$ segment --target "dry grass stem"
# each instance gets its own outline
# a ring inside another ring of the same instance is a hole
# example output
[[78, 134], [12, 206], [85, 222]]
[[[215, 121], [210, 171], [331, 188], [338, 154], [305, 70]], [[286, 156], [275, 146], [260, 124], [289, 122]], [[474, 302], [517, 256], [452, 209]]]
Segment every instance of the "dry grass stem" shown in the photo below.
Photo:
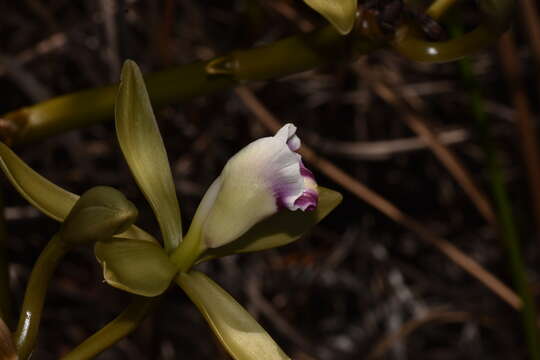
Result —
[[[386, 159], [395, 155], [421, 150], [427, 149], [428, 145], [422, 137], [413, 137], [388, 140], [374, 141], [339, 141], [322, 138], [313, 132], [307, 136], [309, 141], [315, 148], [323, 153], [340, 156], [347, 158], [374, 161]], [[441, 130], [434, 134], [441, 143], [445, 145], [453, 145], [460, 144], [470, 139], [470, 133], [462, 127], [457, 129]]]
[[523, 0], [519, 2], [521, 7], [521, 11], [524, 19], [525, 33], [528, 35], [529, 39], [530, 48], [535, 61], [536, 68], [537, 82], [537, 86], [540, 86], [540, 22], [538, 9], [536, 4], [536, 0]]
[[289, 339], [294, 342], [305, 351], [309, 349], [313, 349], [315, 346], [287, 321], [287, 319], [281, 315], [279, 311], [266, 299], [262, 293], [261, 285], [259, 276], [255, 276], [256, 272], [254, 271], [248, 279], [246, 290], [249, 297], [252, 303], [275, 327], [278, 330]]
[[492, 207], [489, 202], [485, 194], [475, 183], [471, 175], [451, 150], [440, 141], [436, 134], [430, 127], [425, 119], [409, 110], [407, 104], [394, 93], [389, 87], [379, 82], [372, 82], [374, 91], [387, 102], [397, 108], [407, 126], [426, 142], [435, 155], [439, 160], [447, 169], [475, 205], [480, 213], [489, 224], [495, 225], [496, 217]]
[[405, 323], [401, 328], [385, 337], [376, 344], [371, 352], [367, 357], [367, 360], [375, 360], [383, 357], [387, 351], [391, 349], [394, 344], [402, 340], [418, 329], [424, 326], [429, 325], [432, 323], [460, 323], [472, 320], [472, 315], [466, 312], [458, 311], [433, 310], [419, 318], [412, 319]]
[[312, 31], [315, 27], [313, 24], [304, 18], [298, 15], [297, 11], [287, 2], [280, 1], [276, 2], [268, 2], [268, 6], [269, 6], [278, 13], [298, 26], [299, 29], [303, 32], [307, 32]]
[[499, 52], [501, 64], [508, 85], [511, 92], [512, 100], [515, 110], [516, 123], [519, 136], [522, 154], [527, 171], [530, 191], [532, 199], [532, 206], [534, 211], [537, 233], [540, 233], [540, 158], [538, 140], [536, 133], [536, 128], [533, 122], [533, 116], [531, 112], [526, 90], [521, 80], [521, 76], [522, 72], [519, 60], [517, 56], [517, 48], [511, 32], [507, 32], [499, 41]]

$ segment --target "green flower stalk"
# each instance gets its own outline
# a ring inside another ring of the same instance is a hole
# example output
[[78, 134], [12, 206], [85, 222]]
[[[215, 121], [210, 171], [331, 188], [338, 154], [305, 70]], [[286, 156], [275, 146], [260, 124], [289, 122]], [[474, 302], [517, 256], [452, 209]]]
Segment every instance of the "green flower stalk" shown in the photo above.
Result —
[[74, 245], [65, 242], [58, 236], [54, 236], [49, 242], [40, 255], [32, 270], [25, 294], [18, 326], [14, 335], [17, 351], [19, 358], [23, 360], [28, 358], [34, 349], [37, 338], [42, 311], [49, 282], [55, 269], [60, 261], [64, 256]]
[[132, 302], [126, 307], [122, 313], [97, 332], [88, 338], [74, 349], [68, 354], [61, 358], [61, 360], [89, 360], [94, 358], [98, 354], [110, 347], [130, 333], [133, 332], [146, 317], [152, 309], [156, 307], [161, 297], [155, 297], [151, 298], [139, 296], [134, 296]]

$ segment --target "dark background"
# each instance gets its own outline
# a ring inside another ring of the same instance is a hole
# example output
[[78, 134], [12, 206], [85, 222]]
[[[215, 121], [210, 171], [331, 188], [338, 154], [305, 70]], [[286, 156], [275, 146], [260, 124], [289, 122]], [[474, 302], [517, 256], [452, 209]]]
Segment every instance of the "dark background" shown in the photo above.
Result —
[[[526, 352], [519, 314], [440, 252], [315, 170], [319, 184], [341, 191], [345, 196], [341, 206], [300, 241], [280, 249], [217, 260], [200, 266], [253, 314], [293, 359], [364, 359], [379, 346], [385, 359], [526, 359]], [[376, 84], [417, 102], [416, 110], [436, 132], [459, 134], [451, 148], [483, 191], [490, 192], [484, 154], [477, 138], [469, 104], [470, 96], [460, 79], [458, 63], [432, 65], [412, 62], [389, 50], [379, 50], [354, 62], [325, 67], [280, 79], [252, 84], [255, 95], [280, 121], [296, 123], [303, 142], [398, 206], [402, 210], [465, 252], [510, 285], [506, 254], [493, 227], [488, 225], [444, 166], [404, 123], [401, 109], [387, 102], [373, 89]], [[0, 1], [0, 115], [50, 97], [118, 81], [122, 59], [134, 59], [145, 73], [272, 41], [324, 24], [324, 20], [300, 1], [99, 1], [39, 0]], [[231, 155], [255, 138], [270, 135], [232, 89], [156, 110], [175, 179], [185, 230], [205, 190]], [[39, 343], [32, 359], [57, 359], [117, 315], [128, 302], [130, 296], [105, 284], [90, 247], [69, 254], [54, 276], [46, 302]], [[158, 235], [156, 221], [130, 175], [116, 142], [112, 121], [16, 148], [16, 152], [43, 176], [77, 194], [95, 185], [110, 185], [124, 192], [140, 208], [140, 226]], [[519, 145], [522, 140], [517, 132], [511, 95], [496, 45], [472, 57], [475, 80], [481, 85], [492, 132], [502, 161], [504, 179], [511, 194], [533, 291], [538, 293], [538, 240], [531, 213], [531, 198]], [[105, 359], [227, 359], [197, 310], [178, 288], [172, 287], [160, 306], [138, 331], [97, 358]], [[35, 211], [3, 180], [7, 207], [10, 271], [15, 305], [20, 305], [31, 266], [58, 225]], [[524, 71], [523, 79], [536, 122], [538, 92], [534, 64], [520, 12], [516, 13], [517, 56]], [[475, 9], [463, 8], [462, 18], [475, 20]], [[355, 152], [341, 145], [353, 143]]]

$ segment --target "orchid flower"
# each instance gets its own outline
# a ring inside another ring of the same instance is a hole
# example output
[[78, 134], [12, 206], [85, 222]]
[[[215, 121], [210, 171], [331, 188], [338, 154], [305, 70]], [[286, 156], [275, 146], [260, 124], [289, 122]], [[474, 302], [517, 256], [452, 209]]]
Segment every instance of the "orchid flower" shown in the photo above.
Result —
[[116, 105], [116, 127], [119, 144], [132, 173], [156, 215], [161, 231], [164, 247], [151, 235], [128, 222], [121, 226], [114, 223], [108, 227], [105, 238], [92, 236], [93, 221], [105, 221], [111, 210], [111, 206], [96, 210], [92, 205], [96, 198], [109, 205], [111, 196], [116, 198], [113, 209], [120, 220], [136, 218], [136, 210], [129, 202], [109, 188], [96, 188], [82, 202], [77, 196], [53, 184], [32, 170], [5, 145], [0, 142], [0, 166], [11, 182], [23, 196], [46, 215], [63, 222], [61, 234], [75, 244], [93, 238], [95, 254], [103, 269], [104, 279], [109, 285], [135, 294], [151, 297], [162, 294], [173, 281], [180, 285], [201, 311], [222, 343], [235, 359], [288, 359], [271, 338], [239, 304], [215, 283], [202, 274], [191, 270], [196, 263], [231, 254], [257, 251], [284, 245], [294, 241], [336, 207], [341, 200], [341, 195], [334, 191], [318, 186], [311, 171], [306, 168], [297, 152], [301, 143], [293, 124], [286, 124], [273, 136], [259, 139], [246, 146], [229, 160], [221, 173], [211, 185], [201, 201], [186, 236], [182, 238], [179, 206], [167, 157], [141, 73], [134, 62], [128, 60], [123, 67]]
[[300, 147], [300, 140], [296, 134], [296, 126], [287, 123], [272, 137], [261, 138], [251, 143], [241, 150], [227, 162], [221, 174], [212, 184], [204, 196], [194, 216], [190, 231], [199, 231], [201, 239], [207, 247], [214, 248], [227, 244], [239, 237], [255, 224], [282, 209], [308, 211], [313, 211], [318, 205], [318, 189], [312, 173], [303, 165], [300, 155], [296, 152]]

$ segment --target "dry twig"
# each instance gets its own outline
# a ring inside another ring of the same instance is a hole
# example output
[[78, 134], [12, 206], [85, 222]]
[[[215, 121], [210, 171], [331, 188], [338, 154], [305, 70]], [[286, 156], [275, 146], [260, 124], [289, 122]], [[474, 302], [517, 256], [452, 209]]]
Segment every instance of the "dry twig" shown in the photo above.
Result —
[[511, 32], [507, 32], [499, 41], [499, 55], [506, 79], [510, 89], [513, 103], [515, 109], [516, 123], [518, 129], [522, 154], [528, 174], [529, 185], [531, 194], [535, 219], [537, 234], [540, 234], [540, 155], [538, 146], [538, 139], [536, 133], [536, 129], [533, 123], [532, 116], [526, 90], [521, 80], [521, 68], [519, 60], [517, 56], [517, 49]]
[[525, 32], [529, 37], [530, 48], [536, 63], [537, 86], [540, 86], [540, 22], [538, 9], [535, 0], [523, 0], [518, 2], [520, 3], [523, 16], [525, 28]]
[[[427, 120], [411, 110], [410, 106], [422, 107], [423, 103], [420, 98], [409, 93], [403, 95], [404, 98], [399, 97], [393, 89], [402, 84], [396, 84], [396, 80], [389, 86], [382, 82], [373, 80], [368, 82], [370, 83], [375, 93], [387, 102], [397, 108], [399, 114], [407, 126], [425, 141], [439, 161], [443, 164], [469, 197], [488, 224], [495, 225], [496, 221], [496, 217], [492, 207], [485, 194], [475, 183], [471, 175], [461, 162], [450, 149], [441, 142], [435, 133], [428, 124]], [[370, 76], [366, 71], [363, 71], [363, 77]]]
[[[320, 151], [327, 154], [337, 155], [349, 158], [371, 161], [377, 161], [387, 159], [395, 155], [429, 148], [427, 143], [422, 137], [413, 137], [396, 139], [379, 141], [339, 141], [326, 139], [314, 133], [308, 135], [308, 139], [311, 144]], [[468, 140], [470, 136], [467, 130], [460, 128], [458, 129], [444, 130], [435, 134], [439, 142], [445, 145], [453, 145], [462, 143]]]
[[386, 352], [397, 342], [403, 339], [419, 328], [434, 322], [446, 323], [465, 322], [471, 320], [472, 316], [469, 313], [460, 311], [432, 310], [420, 318], [411, 319], [407, 322], [398, 330], [381, 339], [374, 347], [366, 359], [369, 360], [374, 360], [383, 357]]

